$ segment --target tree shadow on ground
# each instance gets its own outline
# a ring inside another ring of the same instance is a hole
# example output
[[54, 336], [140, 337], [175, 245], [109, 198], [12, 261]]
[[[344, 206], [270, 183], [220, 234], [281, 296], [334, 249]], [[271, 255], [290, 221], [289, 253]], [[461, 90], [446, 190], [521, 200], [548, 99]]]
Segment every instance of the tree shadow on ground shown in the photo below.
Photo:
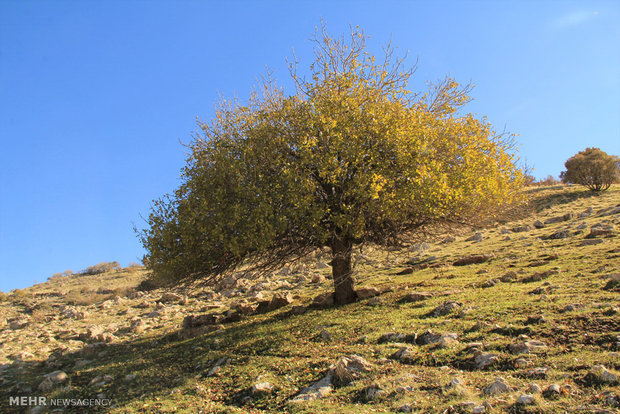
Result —
[[600, 196], [600, 194], [590, 191], [581, 191], [581, 189], [574, 189], [570, 192], [554, 193], [546, 195], [536, 196], [539, 193], [549, 189], [553, 189], [556, 187], [542, 187], [533, 189], [527, 191], [526, 194], [533, 196], [530, 204], [534, 211], [538, 213], [558, 205], [568, 204], [580, 199], [587, 199]]

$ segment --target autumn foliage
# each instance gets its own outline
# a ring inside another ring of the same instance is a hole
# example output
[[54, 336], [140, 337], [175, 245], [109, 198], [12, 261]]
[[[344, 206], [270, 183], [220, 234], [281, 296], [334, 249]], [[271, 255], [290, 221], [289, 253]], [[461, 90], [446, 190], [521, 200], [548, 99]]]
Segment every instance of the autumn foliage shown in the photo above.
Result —
[[395, 58], [389, 46], [380, 62], [367, 52], [365, 35], [355, 28], [349, 37], [332, 39], [321, 29], [315, 39], [315, 58], [306, 77], [299, 75], [296, 64], [291, 64], [291, 75], [298, 89], [291, 96], [268, 81], [244, 104], [228, 101], [222, 103], [211, 121], [200, 125], [203, 134], [190, 144], [191, 153], [182, 174], [184, 183], [172, 194], [154, 202], [147, 228], [139, 234], [147, 252], [145, 263], [160, 279], [204, 278], [212, 281], [242, 264], [251, 263], [259, 268], [273, 267], [324, 246], [331, 247], [335, 303], [355, 301], [350, 254], [354, 245], [370, 242], [393, 244], [426, 227], [439, 224], [476, 223], [497, 213], [517, 198], [523, 175], [516, 166], [509, 137], [494, 132], [488, 121], [460, 111], [470, 100], [468, 86], [463, 87], [450, 78], [441, 81], [424, 94], [414, 94], [406, 88], [414, 68], [404, 69], [403, 59]]

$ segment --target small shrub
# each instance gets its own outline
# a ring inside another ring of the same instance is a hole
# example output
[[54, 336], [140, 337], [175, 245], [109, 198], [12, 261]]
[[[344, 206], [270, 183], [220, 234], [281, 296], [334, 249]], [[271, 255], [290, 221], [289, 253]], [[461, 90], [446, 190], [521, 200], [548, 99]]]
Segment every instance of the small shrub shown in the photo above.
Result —
[[4, 292], [0, 291], [0, 302], [3, 302], [8, 300], [8, 297]]
[[120, 269], [121, 267], [117, 260], [112, 262], [102, 262], [88, 267], [80, 272], [81, 275], [93, 275], [105, 273]]
[[609, 155], [598, 148], [587, 148], [567, 160], [565, 164], [566, 170], [562, 172], [560, 176], [563, 182], [582, 185], [595, 192], [599, 192], [607, 190], [612, 184], [620, 181], [620, 158], [613, 155]]

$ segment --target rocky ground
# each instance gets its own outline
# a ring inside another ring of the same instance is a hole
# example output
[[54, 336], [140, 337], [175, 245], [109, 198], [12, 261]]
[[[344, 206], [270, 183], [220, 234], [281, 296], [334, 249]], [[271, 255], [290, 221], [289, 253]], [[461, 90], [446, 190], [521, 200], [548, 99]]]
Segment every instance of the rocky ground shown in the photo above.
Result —
[[[212, 287], [196, 284], [173, 289], [137, 290], [146, 272], [137, 266], [98, 275], [62, 277], [2, 296], [0, 306], [0, 412], [267, 412], [312, 413], [419, 412], [423, 413], [562, 412], [611, 413], [619, 411], [620, 319], [620, 185], [597, 197], [574, 186], [530, 189], [531, 209], [518, 220], [483, 229], [444, 236], [391, 251], [369, 247], [355, 254], [360, 301], [333, 309], [330, 303], [331, 282], [328, 252], [319, 252], [305, 263], [286, 267], [268, 277], [248, 281], [242, 271]], [[110, 400], [109, 407], [10, 406], [10, 396]]]

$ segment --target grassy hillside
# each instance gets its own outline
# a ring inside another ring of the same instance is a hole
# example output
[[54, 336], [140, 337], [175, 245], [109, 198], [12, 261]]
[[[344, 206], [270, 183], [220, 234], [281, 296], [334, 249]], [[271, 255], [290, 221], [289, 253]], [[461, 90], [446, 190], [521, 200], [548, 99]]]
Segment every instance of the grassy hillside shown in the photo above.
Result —
[[[227, 280], [217, 287], [194, 285], [171, 290], [136, 291], [146, 272], [142, 268], [124, 269], [101, 275], [63, 277], [6, 295], [0, 303], [0, 407], [2, 412], [24, 412], [24, 407], [9, 406], [9, 396], [45, 396], [49, 398], [110, 398], [111, 407], [90, 407], [85, 411], [136, 412], [308, 413], [479, 412], [617, 412], [620, 406], [618, 378], [620, 342], [619, 290], [620, 268], [620, 185], [599, 196], [573, 186], [530, 188], [531, 205], [519, 220], [430, 240], [394, 252], [370, 247], [356, 254], [356, 279], [368, 298], [336, 309], [310, 305], [316, 296], [331, 291], [328, 258], [317, 252], [316, 258], [262, 280]], [[342, 356], [360, 355], [367, 363], [360, 372], [331, 368]], [[481, 262], [459, 266], [457, 260], [474, 256]], [[301, 391], [321, 379], [321, 390]], [[55, 407], [28, 407], [29, 412], [45, 412]], [[85, 412], [84, 407], [65, 407], [63, 412]], [[215, 315], [191, 318], [187, 315]]]

